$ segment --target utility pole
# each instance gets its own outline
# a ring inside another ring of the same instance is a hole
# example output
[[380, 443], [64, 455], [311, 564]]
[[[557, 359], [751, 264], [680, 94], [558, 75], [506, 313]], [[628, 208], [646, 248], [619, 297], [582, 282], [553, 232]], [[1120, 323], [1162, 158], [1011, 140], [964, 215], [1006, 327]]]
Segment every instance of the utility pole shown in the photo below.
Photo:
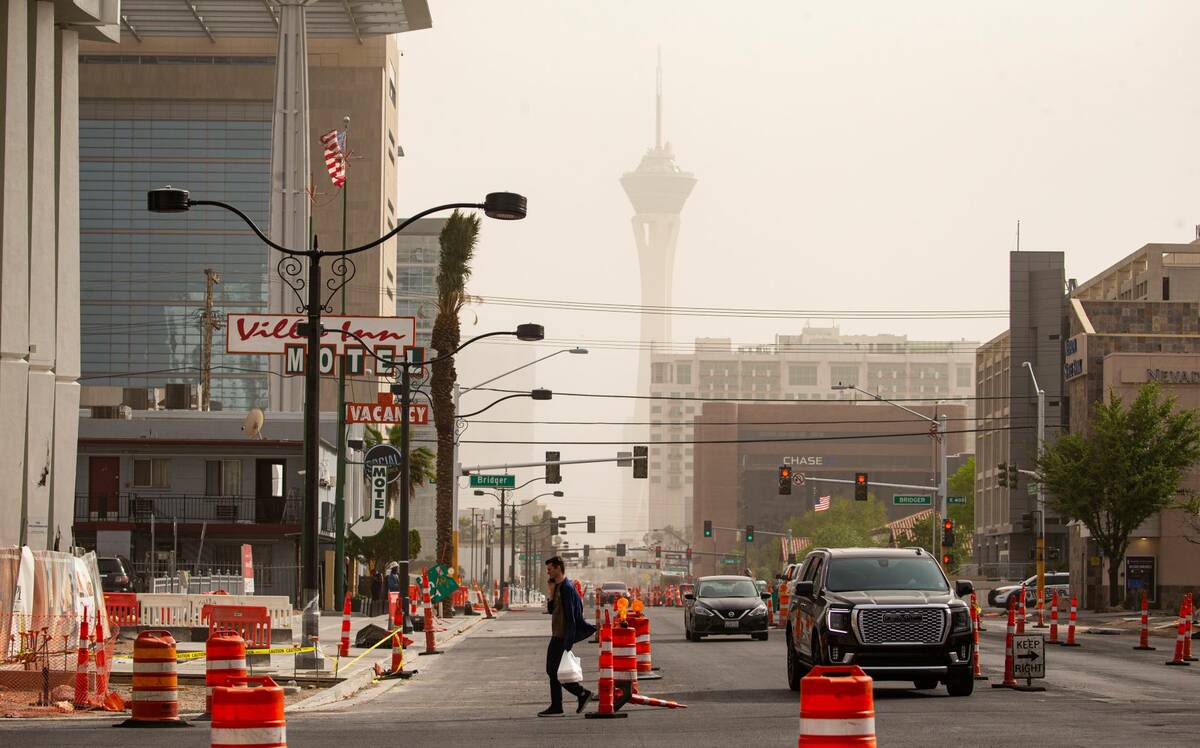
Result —
[[[1044, 483], [1038, 481], [1037, 501], [1039, 518], [1037, 530], [1035, 559], [1036, 563], [1037, 591], [1038, 601], [1045, 601], [1045, 506]], [[1043, 457], [1045, 434], [1045, 391], [1039, 387], [1032, 364], [1026, 360], [1022, 365], [1028, 369], [1037, 395], [1038, 413], [1037, 452], [1039, 460]]]
[[201, 388], [200, 411], [210, 411], [211, 374], [212, 362], [212, 345], [213, 331], [221, 329], [222, 324], [216, 317], [214, 313], [214, 286], [220, 283], [220, 278], [217, 272], [209, 267], [204, 270], [206, 281], [205, 306], [201, 318], [202, 333]]
[[500, 540], [499, 547], [499, 587], [500, 601], [497, 606], [498, 609], [503, 603], [503, 597], [505, 586], [505, 577], [504, 573], [505, 561], [505, 512], [506, 490], [501, 489], [500, 494]]

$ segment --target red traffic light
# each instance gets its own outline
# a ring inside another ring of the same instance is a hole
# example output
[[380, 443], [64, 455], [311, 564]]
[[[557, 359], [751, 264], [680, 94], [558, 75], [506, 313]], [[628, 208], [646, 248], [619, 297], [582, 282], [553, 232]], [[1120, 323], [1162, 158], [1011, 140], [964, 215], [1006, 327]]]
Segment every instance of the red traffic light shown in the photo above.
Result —
[[867, 475], [864, 473], [855, 473], [855, 479], [856, 485], [866, 485], [867, 481]]
[[950, 519], [946, 519], [943, 524], [944, 530], [952, 530], [954, 527], [954, 521]]
[[949, 554], [943, 554], [942, 559], [943, 565], [948, 566], [953, 563], [953, 557]]
[[779, 478], [790, 478], [792, 474], [791, 466], [781, 466], [779, 469]]

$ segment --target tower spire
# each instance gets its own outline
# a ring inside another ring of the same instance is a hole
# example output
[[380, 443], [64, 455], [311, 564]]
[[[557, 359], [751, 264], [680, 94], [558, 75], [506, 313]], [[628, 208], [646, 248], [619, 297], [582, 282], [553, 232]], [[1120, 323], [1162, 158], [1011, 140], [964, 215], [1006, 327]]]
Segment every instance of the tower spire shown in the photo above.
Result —
[[656, 149], [663, 149], [662, 124], [662, 75], [661, 46], [659, 46], [657, 52], [656, 91], [656, 132], [655, 143]]

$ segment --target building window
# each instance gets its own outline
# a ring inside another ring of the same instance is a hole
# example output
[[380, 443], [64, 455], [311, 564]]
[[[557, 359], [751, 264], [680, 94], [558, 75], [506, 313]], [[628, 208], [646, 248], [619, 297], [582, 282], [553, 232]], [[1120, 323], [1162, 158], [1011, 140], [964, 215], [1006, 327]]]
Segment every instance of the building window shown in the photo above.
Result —
[[162, 488], [169, 488], [169, 458], [154, 458], [150, 459], [134, 459], [134, 478], [133, 483], [135, 487]]
[[841, 383], [841, 384], [858, 386], [859, 367], [856, 365], [830, 365], [830, 379], [831, 383]]
[[817, 383], [817, 366], [814, 364], [791, 364], [788, 368], [788, 379], [789, 385], [796, 386], [815, 386]]
[[691, 369], [690, 364], [676, 364], [676, 383], [683, 385], [691, 385]]
[[389, 146], [387, 150], [388, 156], [393, 165], [395, 165], [396, 155], [396, 146], [394, 136], [390, 130], [388, 133], [388, 142]]
[[388, 68], [387, 72], [388, 78], [388, 94], [391, 105], [396, 106], [397, 102], [396, 77], [396, 72], [394, 66], [391, 61], [388, 61]]
[[665, 363], [652, 363], [652, 383], [657, 384], [662, 384], [667, 382], [669, 374], [669, 365]]
[[241, 461], [236, 459], [229, 459], [225, 460], [206, 460], [205, 494], [209, 496], [241, 496], [242, 466]]
[[956, 367], [956, 387], [967, 387], [971, 386], [972, 374], [972, 367], [968, 365], [960, 365]]

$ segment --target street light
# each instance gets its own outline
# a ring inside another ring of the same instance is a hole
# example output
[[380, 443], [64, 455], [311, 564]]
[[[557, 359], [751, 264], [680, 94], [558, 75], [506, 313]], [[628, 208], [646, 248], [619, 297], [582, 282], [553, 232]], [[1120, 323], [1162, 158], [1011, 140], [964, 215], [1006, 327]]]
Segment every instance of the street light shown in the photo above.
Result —
[[[218, 207], [237, 215], [262, 242], [287, 256], [276, 266], [280, 278], [296, 295], [307, 315], [306, 323], [296, 325], [296, 331], [306, 337], [304, 420], [305, 484], [301, 561], [303, 594], [306, 601], [317, 596], [319, 559], [318, 536], [320, 504], [319, 499], [319, 366], [322, 310], [354, 274], [350, 256], [381, 245], [421, 218], [437, 212], [458, 209], [482, 210], [487, 216], [500, 220], [520, 220], [527, 216], [527, 200], [523, 195], [507, 192], [490, 192], [481, 203], [447, 203], [416, 213], [379, 238], [355, 247], [338, 250], [320, 250], [314, 235], [312, 248], [300, 250], [273, 242], [241, 209], [219, 200], [192, 200], [189, 191], [168, 185], [147, 192], [147, 208], [152, 213], [183, 213], [198, 205]], [[402, 575], [407, 580], [408, 562], [407, 496], [408, 492], [408, 453], [405, 449], [401, 467]], [[407, 445], [409, 362], [401, 364], [406, 401], [402, 405], [402, 437]], [[519, 340], [541, 340], [545, 333], [540, 325], [524, 324], [513, 333]], [[334, 257], [333, 276], [328, 284], [322, 282], [321, 259]], [[307, 279], [302, 278], [301, 257], [308, 260]], [[407, 613], [407, 586], [401, 585]], [[306, 289], [307, 298], [300, 295]]]
[[[1037, 501], [1039, 513], [1039, 523], [1036, 541], [1036, 554], [1035, 558], [1037, 581], [1037, 595], [1040, 604], [1044, 601], [1045, 589], [1045, 506], [1044, 483], [1039, 480], [1037, 487]], [[1029, 372], [1037, 396], [1038, 406], [1038, 416], [1037, 450], [1039, 461], [1044, 455], [1045, 433], [1045, 391], [1039, 385], [1032, 364], [1026, 360], [1023, 365]], [[1044, 624], [1040, 618], [1042, 607], [1039, 605], [1039, 625]]]
[[[839, 382], [830, 386], [831, 390], [839, 391], [850, 390], [859, 392], [874, 400], [887, 403], [932, 424], [930, 435], [935, 444], [935, 458], [934, 472], [938, 474], [939, 478], [935, 493], [941, 495], [941, 503], [936, 502], [933, 508], [935, 516], [944, 518], [946, 490], [946, 469], [945, 420], [928, 416], [877, 394], [863, 389], [853, 384], [844, 384]], [[931, 542], [933, 553], [937, 557], [939, 548], [936, 522], [932, 522], [932, 537]]]

